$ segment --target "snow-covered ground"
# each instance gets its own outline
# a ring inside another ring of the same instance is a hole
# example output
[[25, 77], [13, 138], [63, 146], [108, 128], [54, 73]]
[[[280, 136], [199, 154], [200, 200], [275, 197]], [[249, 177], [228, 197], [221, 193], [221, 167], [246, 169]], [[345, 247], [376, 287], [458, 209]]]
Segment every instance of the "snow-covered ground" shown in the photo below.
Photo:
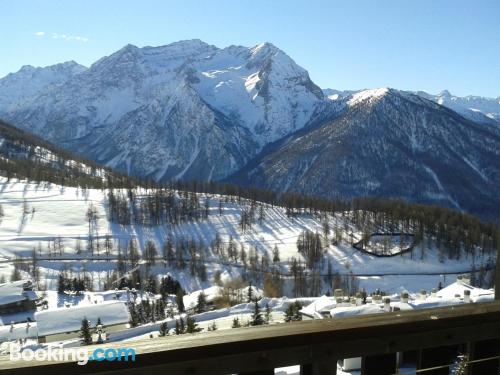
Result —
[[[279, 247], [282, 272], [286, 274], [289, 269], [289, 261], [292, 257], [301, 258], [296, 246], [298, 236], [305, 229], [322, 233], [323, 219], [306, 214], [288, 218], [283, 208], [266, 206], [265, 218], [260, 226], [257, 220], [250, 230], [243, 233], [239, 225], [242, 207], [237, 203], [225, 202], [219, 215], [219, 198], [210, 196], [209, 220], [171, 225], [147, 226], [134, 224], [122, 225], [109, 222], [106, 210], [108, 192], [94, 189], [85, 190], [48, 184], [39, 185], [0, 178], [0, 201], [4, 214], [0, 223], [0, 274], [8, 278], [12, 271], [12, 262], [16, 256], [29, 256], [34, 249], [42, 248], [42, 254], [47, 255], [47, 242], [59, 238], [64, 245], [63, 260], [52, 259], [39, 261], [46, 289], [55, 290], [58, 276], [62, 268], [71, 270], [76, 273], [84, 271], [91, 273], [96, 290], [102, 286], [107, 273], [115, 267], [115, 263], [104, 260], [95, 261], [84, 251], [80, 256], [75, 254], [76, 239], [81, 239], [83, 249], [88, 236], [88, 222], [85, 215], [90, 206], [94, 207], [98, 216], [95, 234], [104, 242], [104, 236], [110, 235], [115, 243], [125, 245], [130, 238], [135, 238], [142, 249], [147, 240], [153, 241], [159, 250], [168, 235], [175, 239], [180, 237], [195, 238], [209, 245], [218, 232], [225, 243], [231, 236], [237, 244], [243, 243], [248, 250], [253, 246], [261, 255], [265, 253], [272, 259], [272, 250], [275, 245]], [[359, 275], [360, 287], [371, 291], [378, 288], [388, 292], [396, 292], [405, 289], [412, 291], [435, 288], [440, 281], [444, 286], [454, 281], [455, 277], [444, 273], [461, 273], [471, 269], [472, 259], [448, 260], [440, 263], [437, 251], [428, 248], [422, 260], [418, 249], [412, 258], [410, 254], [389, 258], [379, 258], [361, 253], [348, 244], [344, 243], [338, 246], [331, 245], [325, 250], [335, 273]], [[152, 268], [159, 275], [171, 274], [188, 292], [211, 287], [214, 273], [220, 270], [224, 282], [241, 274], [241, 265], [222, 264], [217, 256], [209, 252], [205, 258], [208, 277], [204, 283], [187, 272], [158, 265]], [[329, 216], [330, 227], [344, 226], [341, 217]], [[474, 261], [476, 269], [491, 260], [487, 254], [483, 259], [478, 255]], [[354, 232], [355, 239], [361, 239], [361, 233]], [[326, 263], [322, 273], [326, 273]]]
[[378, 234], [376, 235], [372, 235], [364, 249], [369, 252], [380, 255], [393, 255], [401, 253], [404, 250], [409, 248], [412, 244], [413, 236], [404, 235], [393, 235], [389, 234], [385, 235]]

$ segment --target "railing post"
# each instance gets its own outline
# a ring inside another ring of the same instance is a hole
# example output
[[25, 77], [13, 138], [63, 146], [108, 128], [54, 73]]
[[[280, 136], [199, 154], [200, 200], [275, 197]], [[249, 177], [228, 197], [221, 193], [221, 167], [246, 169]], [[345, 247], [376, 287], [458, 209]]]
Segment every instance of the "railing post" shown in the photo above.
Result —
[[329, 362], [320, 362], [308, 364], [302, 364], [300, 367], [300, 375], [336, 375], [337, 371], [337, 364], [336, 360], [333, 360]]
[[[494, 339], [492, 340], [488, 340], [471, 343], [469, 360], [476, 360], [500, 356], [500, 339]], [[469, 366], [469, 371], [468, 375], [478, 375], [487, 374], [496, 375], [500, 374], [500, 359], [487, 360], [489, 361], [471, 363]]]
[[458, 353], [457, 346], [443, 346], [443, 347], [420, 349], [419, 356], [417, 363], [417, 368], [418, 370], [431, 368], [436, 367], [445, 366], [434, 370], [425, 371], [425, 375], [447, 375], [451, 372], [449, 366], [452, 360], [456, 358], [456, 354]]
[[500, 248], [497, 252], [496, 266], [495, 269], [495, 283], [494, 287], [495, 291], [495, 300], [500, 300]]
[[378, 355], [363, 357], [361, 364], [361, 375], [384, 375], [395, 374], [397, 371], [397, 357], [396, 353], [391, 353], [387, 354]]
[[269, 369], [265, 370], [261, 370], [252, 372], [245, 372], [238, 374], [241, 375], [274, 375], [274, 369]]

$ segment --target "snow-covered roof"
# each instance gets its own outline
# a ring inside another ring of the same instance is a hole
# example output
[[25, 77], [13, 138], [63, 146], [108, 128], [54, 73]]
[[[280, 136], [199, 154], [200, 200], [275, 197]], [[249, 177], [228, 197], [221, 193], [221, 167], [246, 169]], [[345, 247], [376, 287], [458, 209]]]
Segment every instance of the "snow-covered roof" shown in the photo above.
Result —
[[409, 305], [413, 306], [416, 309], [432, 308], [463, 304], [466, 302], [458, 298], [449, 298], [433, 297], [429, 297], [424, 300], [419, 300], [417, 299], [409, 302]]
[[373, 314], [384, 313], [383, 306], [378, 304], [366, 304], [364, 305], [348, 307], [339, 307], [335, 308], [330, 311], [330, 315], [335, 318], [336, 317], [358, 316], [361, 315]]
[[29, 323], [24, 323], [2, 326], [0, 326], [0, 342], [10, 341], [15, 340], [22, 338], [37, 338], [37, 326], [36, 322], [31, 322]]
[[[454, 293], [452, 297], [448, 297], [448, 293], [442, 293], [443, 296], [429, 297], [422, 299], [415, 299], [408, 302], [408, 303], [400, 301], [390, 303], [393, 312], [395, 308], [396, 308], [402, 311], [408, 310], [441, 307], [453, 305], [465, 304], [462, 298], [456, 298]], [[366, 304], [359, 306], [342, 306], [334, 308], [329, 312], [332, 317], [343, 317], [379, 313], [385, 313], [384, 304]], [[479, 295], [474, 302], [484, 301], [493, 298], [493, 296]], [[454, 288], [450, 288], [448, 292], [456, 290]], [[473, 288], [475, 287], [467, 286]]]
[[97, 304], [92, 304], [80, 305], [75, 307], [54, 309], [41, 311], [35, 314], [35, 318], [37, 322], [39, 336], [43, 336], [66, 332], [71, 332], [80, 330], [82, 321], [84, 318], [90, 321], [90, 324], [93, 328], [96, 324], [99, 317], [103, 325], [106, 326], [129, 322], [129, 314], [127, 306], [123, 302], [117, 301], [107, 301]]
[[400, 302], [395, 302], [390, 304], [393, 309], [398, 309], [401, 311], [413, 310], [414, 308], [414, 306], [409, 303], [398, 301]]
[[26, 291], [23, 289], [32, 285], [30, 280], [20, 280], [18, 281], [0, 284], [0, 305], [9, 304], [27, 299], [35, 300], [38, 298], [37, 294], [33, 291], [28, 290]]
[[315, 313], [325, 310], [329, 310], [335, 307], [336, 306], [336, 302], [335, 298], [329, 297], [323, 295], [310, 304], [304, 307], [300, 310], [301, 313], [310, 316], [315, 316], [316, 314]]
[[493, 296], [495, 292], [491, 289], [484, 289], [475, 287], [470, 285], [463, 282], [458, 281], [451, 284], [437, 292], [438, 297], [451, 299], [452, 298], [457, 298], [454, 296], [459, 295], [462, 299], [464, 296], [464, 291], [469, 290], [472, 301], [476, 301], [478, 297], [483, 296]]

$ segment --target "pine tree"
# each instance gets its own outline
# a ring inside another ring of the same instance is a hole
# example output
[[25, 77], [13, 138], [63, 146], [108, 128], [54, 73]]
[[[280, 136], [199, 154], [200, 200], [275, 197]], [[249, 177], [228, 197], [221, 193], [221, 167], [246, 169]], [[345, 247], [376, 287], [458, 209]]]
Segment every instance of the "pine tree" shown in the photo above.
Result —
[[128, 256], [130, 261], [131, 269], [135, 268], [139, 265], [140, 257], [137, 246], [137, 243], [135, 239], [131, 239], [129, 242], [128, 252]]
[[253, 293], [252, 284], [250, 283], [248, 287], [247, 294], [247, 303], [251, 303], [253, 300]]
[[164, 322], [160, 324], [159, 331], [159, 335], [162, 336], [162, 337], [167, 335], [168, 333], [168, 326], [167, 322]]
[[136, 305], [132, 303], [129, 303], [130, 321], [130, 325], [131, 327], [135, 327], [139, 325], [140, 321], [139, 314], [137, 310]]
[[156, 246], [154, 242], [150, 240], [149, 239], [146, 243], [144, 253], [144, 258], [145, 256], [147, 266], [154, 266], [155, 264], [155, 258], [157, 255], [157, 251]]
[[265, 323], [268, 324], [270, 323], [271, 317], [271, 309], [268, 303], [266, 303], [265, 310]]
[[196, 323], [195, 319], [190, 316], [188, 316], [186, 322], [186, 333], [193, 333], [200, 332], [202, 329], [203, 328], [199, 328], [197, 323]]
[[255, 326], [262, 325], [264, 324], [264, 320], [260, 311], [260, 309], [257, 299], [254, 303], [254, 311], [251, 317], [252, 321], [251, 319], [250, 325]]
[[237, 317], [233, 319], [232, 328], [240, 328], [241, 326], [241, 324], [238, 317]]
[[21, 280], [21, 274], [19, 269], [16, 264], [15, 266], [14, 264], [14, 268], [10, 278], [10, 282], [17, 281]]
[[215, 321], [213, 321], [212, 324], [209, 325], [207, 329], [209, 331], [216, 331], [218, 327], [217, 326]]
[[63, 294], [64, 293], [66, 289], [66, 285], [65, 278], [63, 275], [64, 274], [59, 274], [58, 278], [58, 282], [57, 291], [59, 294]]
[[273, 249], [273, 260], [272, 260], [274, 264], [276, 264], [280, 262], [280, 256], [279, 249], [276, 243]]
[[186, 330], [185, 323], [182, 317], [180, 317], [180, 327], [179, 327], [181, 335], [182, 334], [186, 332]]
[[81, 326], [81, 331], [80, 336], [82, 339], [84, 345], [88, 345], [92, 344], [92, 338], [90, 330], [90, 323], [85, 317], [82, 321]]
[[176, 301], [178, 309], [179, 312], [181, 313], [185, 311], [185, 309], [183, 301], [183, 295], [182, 290], [179, 290], [176, 295]]
[[175, 257], [172, 240], [169, 236], [167, 240], [164, 245], [163, 250], [163, 254], [164, 260], [168, 266], [173, 266], [175, 258]]
[[299, 301], [295, 301], [294, 303], [289, 306], [285, 312], [285, 322], [297, 321], [301, 321], [302, 320], [302, 316], [299, 311], [301, 310], [302, 306], [300, 302]]
[[163, 299], [159, 299], [157, 302], [156, 307], [156, 314], [159, 320], [162, 320], [166, 318], [165, 311], [165, 303]]
[[199, 293], [197, 299], [197, 304], [195, 310], [196, 313], [198, 314], [202, 313], [206, 311], [206, 306], [207, 304], [206, 297], [203, 291]]
[[151, 293], [156, 294], [157, 294], [158, 290], [158, 287], [156, 277], [152, 275], [150, 275], [147, 282], [146, 290]]

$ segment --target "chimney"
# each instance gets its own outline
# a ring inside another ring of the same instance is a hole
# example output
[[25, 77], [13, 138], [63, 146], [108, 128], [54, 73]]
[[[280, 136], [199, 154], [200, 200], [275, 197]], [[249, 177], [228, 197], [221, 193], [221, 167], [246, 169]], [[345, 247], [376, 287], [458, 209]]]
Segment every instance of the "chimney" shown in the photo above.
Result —
[[471, 279], [470, 274], [463, 274], [462, 277], [462, 283], [467, 285], [471, 285], [470, 284]]
[[338, 298], [339, 297], [343, 297], [343, 293], [342, 289], [335, 289], [334, 292], [334, 297]]
[[464, 290], [464, 296], [463, 300], [465, 303], [469, 303], [471, 302], [471, 298], [470, 297], [471, 291], [469, 290]]
[[362, 294], [359, 292], [357, 292], [356, 295], [356, 305], [358, 306], [362, 305]]
[[457, 282], [458, 284], [462, 284], [462, 279], [463, 279], [462, 275], [458, 275], [457, 278]]
[[384, 310], [387, 312], [391, 312], [390, 299], [391, 298], [385, 298], [384, 301]]
[[404, 303], [408, 303], [409, 299], [409, 293], [407, 292], [403, 292], [401, 296], [401, 302]]
[[437, 292], [436, 288], [433, 288], [431, 291], [431, 297], [435, 298], [436, 296], [437, 298]]
[[427, 294], [426, 290], [422, 289], [420, 292], [420, 298], [421, 300], [425, 300], [427, 298]]

